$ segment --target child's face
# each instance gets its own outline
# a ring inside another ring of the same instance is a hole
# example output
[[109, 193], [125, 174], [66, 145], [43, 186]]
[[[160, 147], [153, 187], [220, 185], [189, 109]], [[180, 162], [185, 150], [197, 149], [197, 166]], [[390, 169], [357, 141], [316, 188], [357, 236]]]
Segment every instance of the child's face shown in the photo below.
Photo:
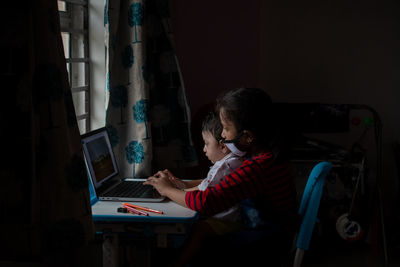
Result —
[[224, 156], [228, 154], [228, 150], [222, 142], [218, 142], [212, 134], [212, 133], [208, 131], [204, 131], [203, 130], [202, 135], [204, 142], [204, 146], [203, 151], [211, 162], [214, 163], [219, 160], [221, 160]]
[[238, 132], [235, 126], [232, 121], [228, 120], [224, 115], [224, 111], [222, 108], [219, 114], [220, 118], [220, 119], [223, 129], [221, 134], [222, 138], [226, 139], [227, 140], [231, 140], [235, 138], [238, 134]]

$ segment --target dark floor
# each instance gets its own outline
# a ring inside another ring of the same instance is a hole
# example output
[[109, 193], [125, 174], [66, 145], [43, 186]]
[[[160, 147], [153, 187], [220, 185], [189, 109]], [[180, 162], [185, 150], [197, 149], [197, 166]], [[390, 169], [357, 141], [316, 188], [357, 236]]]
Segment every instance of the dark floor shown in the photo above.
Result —
[[[388, 254], [388, 260], [386, 261], [382, 251], [375, 251], [367, 244], [342, 244], [342, 247], [324, 247], [322, 246], [318, 249], [310, 250], [305, 253], [301, 267], [400, 267], [400, 248]], [[267, 262], [258, 266], [268, 266]], [[286, 266], [291, 267], [292, 263], [288, 262]], [[158, 264], [153, 265], [154, 266], [162, 266]], [[169, 256], [164, 255], [164, 259]], [[229, 265], [232, 266], [240, 266], [238, 265]]]
[[[392, 233], [386, 235], [386, 256], [382, 239], [378, 230], [374, 235], [370, 233], [363, 236], [360, 240], [351, 242], [341, 239], [335, 231], [318, 232], [318, 228], [312, 238], [309, 249], [305, 252], [302, 264], [302, 267], [317, 267], [321, 266], [326, 267], [374, 267], [400, 267], [400, 233], [393, 233], [398, 231], [388, 231]], [[160, 257], [164, 259], [169, 258], [174, 254], [170, 251]], [[288, 266], [292, 266], [292, 260], [289, 260]], [[153, 266], [159, 266], [158, 264]]]
[[[400, 267], [400, 238], [395, 237], [400, 235], [389, 235], [387, 245], [387, 260], [385, 260], [385, 256], [383, 248], [383, 242], [371, 242], [368, 238], [354, 242], [345, 241], [336, 235], [322, 236], [315, 235], [311, 241], [310, 248], [305, 253], [301, 267], [395, 267]], [[153, 250], [145, 249], [151, 244], [144, 241], [139, 242], [140, 246], [134, 242], [128, 244], [126, 240], [120, 239], [118, 253], [120, 258], [119, 263], [114, 267], [149, 267], [168, 266], [176, 256], [178, 252], [176, 244], [170, 244], [169, 248], [160, 248]], [[104, 244], [96, 243], [97, 245], [91, 249], [94, 256], [91, 258], [97, 261], [81, 266], [88, 266], [105, 267], [111, 265], [101, 264], [104, 251]], [[17, 262], [4, 262], [0, 261], [0, 266], [21, 267], [42, 267], [42, 265], [29, 263]], [[236, 264], [226, 265], [222, 264], [221, 266], [257, 266], [255, 265], [234, 265]], [[259, 266], [268, 266], [267, 260]], [[288, 267], [292, 266], [289, 260]], [[182, 242], [182, 240], [174, 240], [177, 241]], [[208, 257], [207, 253], [204, 257]]]
[[[393, 267], [400, 267], [400, 246], [387, 248], [387, 261], [385, 258], [382, 247], [379, 243], [377, 246], [369, 244], [365, 241], [360, 241], [353, 243], [338, 239], [327, 242], [320, 240], [314, 240], [309, 250], [305, 252], [301, 267], [317, 267], [321, 266], [326, 267]], [[154, 257], [157, 258], [162, 258], [164, 263], [166, 258], [170, 258], [174, 253], [169, 252], [165, 254], [161, 253], [162, 257]], [[292, 259], [287, 264], [288, 267], [292, 267]], [[266, 263], [259, 266], [268, 266], [268, 264]], [[151, 266], [162, 266], [157, 263], [157, 264]], [[229, 265], [232, 266], [239, 266], [237, 265]]]
[[302, 267], [310, 267], [323, 266], [329, 267], [333, 266], [348, 267], [391, 267], [400, 266], [400, 246], [396, 245], [393, 245], [387, 248], [386, 257], [383, 248], [383, 244], [372, 245], [365, 241], [358, 241], [358, 243], [352, 243], [342, 240], [336, 240], [329, 244], [321, 242], [313, 245], [310, 250], [305, 252]]

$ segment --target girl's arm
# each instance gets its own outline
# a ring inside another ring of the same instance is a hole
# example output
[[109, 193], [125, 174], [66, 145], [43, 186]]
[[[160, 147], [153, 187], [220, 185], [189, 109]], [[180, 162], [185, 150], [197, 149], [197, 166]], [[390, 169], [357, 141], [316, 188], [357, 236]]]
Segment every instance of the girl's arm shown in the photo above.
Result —
[[173, 183], [171, 181], [169, 175], [161, 171], [160, 171], [155, 174], [155, 175], [148, 178], [144, 183], [146, 185], [151, 185], [161, 194], [159, 195], [165, 196], [169, 198], [175, 202], [185, 207], [187, 207], [185, 200], [185, 196], [186, 192], [179, 189], [175, 187]]
[[[172, 184], [175, 185], [176, 188], [187, 191], [191, 191], [194, 189], [192, 188], [197, 188], [197, 186], [201, 183], [202, 179], [196, 180], [192, 180], [184, 181], [178, 178], [169, 176], [171, 177], [168, 177]], [[192, 190], [189, 190], [190, 189]]]
[[[161, 193], [159, 194], [164, 195], [173, 201], [180, 205], [184, 207], [187, 207], [185, 199], [186, 192], [176, 188], [170, 186], [169, 188], [168, 186], [163, 189], [163, 194]], [[155, 178], [160, 181], [157, 182], [161, 182], [162, 179], [163, 181], [163, 178]], [[157, 186], [153, 185], [156, 189], [158, 191]]]
[[[197, 186], [201, 183], [203, 179], [189, 180], [184, 181], [176, 177], [168, 170], [165, 170], [161, 172], [165, 174], [166, 174], [173, 185], [175, 185], [176, 188], [183, 190], [190, 191], [186, 189], [190, 189]], [[153, 176], [157, 177], [157, 173]]]
[[[196, 189], [192, 189], [197, 191], [197, 186], [201, 183], [203, 179], [198, 179], [196, 180], [185, 181], [186, 185], [187, 185], [186, 190], [187, 191], [188, 191], [190, 190], [189, 189], [196, 188]], [[190, 191], [193, 191], [191, 190]]]
[[192, 187], [184, 189], [185, 192], [199, 190], [198, 186], [193, 186], [195, 187]]

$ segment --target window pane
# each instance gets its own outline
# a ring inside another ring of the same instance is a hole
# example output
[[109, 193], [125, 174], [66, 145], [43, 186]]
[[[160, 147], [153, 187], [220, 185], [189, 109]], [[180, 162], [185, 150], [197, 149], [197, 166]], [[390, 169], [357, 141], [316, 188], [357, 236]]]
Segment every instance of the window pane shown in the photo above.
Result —
[[61, 11], [66, 11], [66, 3], [63, 1], [58, 1], [58, 10]]
[[72, 92], [72, 96], [79, 127], [81, 134], [90, 130], [90, 122], [89, 105], [90, 101], [89, 96], [89, 71], [88, 48], [88, 5], [87, 1], [71, 1], [57, 0], [60, 17], [61, 32], [64, 49], [64, 53], [66, 58], [69, 81]]
[[81, 33], [70, 33], [71, 55], [71, 57], [74, 58], [83, 58], [85, 57], [84, 48], [85, 50], [84, 39], [84, 35]]
[[70, 58], [70, 34], [65, 32], [60, 34], [62, 35], [62, 38], [64, 50], [65, 58]]
[[79, 120], [78, 123], [79, 131], [80, 129], [80, 134], [83, 134], [87, 132], [89, 130], [87, 129], [86, 128], [86, 119], [81, 119], [83, 120]]
[[85, 68], [87, 63], [83, 62], [74, 62], [66, 64], [70, 67], [68, 69], [70, 76], [70, 83], [71, 87], [79, 87], [88, 85], [86, 81], [90, 77], [85, 77], [89, 74], [85, 72]]
[[85, 92], [77, 92], [72, 94], [75, 110], [76, 116], [82, 115], [86, 113], [85, 106]]

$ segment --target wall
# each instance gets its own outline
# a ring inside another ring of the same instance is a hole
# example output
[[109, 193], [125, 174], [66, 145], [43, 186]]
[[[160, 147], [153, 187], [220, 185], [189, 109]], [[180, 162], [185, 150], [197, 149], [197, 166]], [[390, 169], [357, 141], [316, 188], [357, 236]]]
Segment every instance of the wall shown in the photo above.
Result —
[[[204, 1], [198, 2], [173, 0], [173, 12], [172, 16], [178, 54], [191, 107], [194, 114], [205, 104], [213, 101], [218, 94], [225, 89], [241, 86], [256, 86], [267, 88], [274, 100], [284, 102], [310, 102], [362, 104], [369, 105], [379, 113], [383, 123], [383, 175], [382, 179], [385, 213], [390, 216], [395, 213], [399, 214], [397, 194], [399, 176], [395, 167], [392, 144], [400, 139], [400, 90], [396, 89], [400, 86], [400, 37], [399, 5], [394, 1], [319, 1], [315, 0], [297, 1], [292, 0], [280, 1], [232, 1]], [[356, 136], [347, 137], [336, 135], [337, 141], [350, 144], [362, 129], [353, 129]], [[365, 144], [373, 158], [375, 154], [373, 137], [369, 137]], [[371, 114], [360, 114], [365, 117]]]
[[[276, 101], [299, 102], [313, 102], [363, 104], [371, 106], [379, 113], [383, 124], [383, 176], [381, 181], [385, 212], [389, 215], [398, 211], [397, 189], [399, 176], [395, 167], [393, 155], [393, 143], [400, 140], [400, 95], [399, 86], [400, 56], [399, 52], [400, 42], [400, 34], [399, 5], [393, 1], [278, 1], [264, 1], [263, 6], [261, 44], [263, 48], [260, 60], [260, 86], [270, 89], [271, 94]], [[375, 154], [373, 138], [365, 144], [367, 149]]]
[[214, 100], [222, 90], [242, 86], [256, 86], [258, 70], [259, 46], [259, 0], [246, 2], [237, 0], [225, 1], [187, 1], [171, 0], [172, 20], [178, 57], [183, 75], [191, 107], [192, 113], [195, 114], [201, 106]]
[[259, 21], [260, 7], [260, 0], [254, 0], [245, 2], [236, 0], [226, 1], [188, 1], [170, 0], [171, 14], [177, 54], [191, 110], [192, 122], [192, 136], [199, 158], [199, 167], [182, 174], [188, 177], [205, 177], [210, 164], [202, 151], [203, 143], [201, 135], [201, 124], [205, 111], [210, 109], [217, 96], [227, 89], [238, 87], [252, 87], [257, 86], [258, 74], [258, 61], [260, 53], [260, 25]]

